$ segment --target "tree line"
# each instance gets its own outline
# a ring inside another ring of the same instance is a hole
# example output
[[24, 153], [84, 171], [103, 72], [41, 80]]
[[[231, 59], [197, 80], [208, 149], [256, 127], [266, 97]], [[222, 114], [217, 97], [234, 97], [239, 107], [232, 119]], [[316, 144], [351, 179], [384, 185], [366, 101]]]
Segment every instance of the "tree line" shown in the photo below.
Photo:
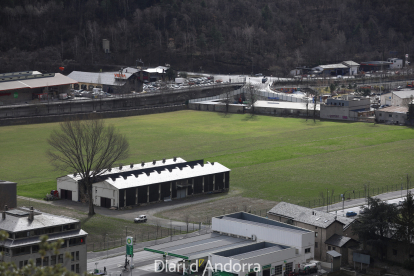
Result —
[[[411, 17], [414, 11], [413, 1], [357, 0], [323, 0], [319, 1], [291, 0], [272, 1], [268, 0], [144, 0], [140, 1], [118, 0], [5, 0], [0, 2], [0, 72], [28, 70], [56, 71], [57, 67], [64, 65], [69, 70], [98, 69], [113, 65], [136, 65], [136, 59], [142, 59], [145, 66], [156, 66], [168, 63], [179, 70], [206, 71], [221, 73], [243, 73], [258, 72], [281, 76], [298, 66], [310, 66], [347, 60], [364, 61], [395, 57], [403, 58], [405, 54], [414, 54], [413, 21]], [[105, 54], [102, 49], [102, 39], [109, 39], [111, 54]]]

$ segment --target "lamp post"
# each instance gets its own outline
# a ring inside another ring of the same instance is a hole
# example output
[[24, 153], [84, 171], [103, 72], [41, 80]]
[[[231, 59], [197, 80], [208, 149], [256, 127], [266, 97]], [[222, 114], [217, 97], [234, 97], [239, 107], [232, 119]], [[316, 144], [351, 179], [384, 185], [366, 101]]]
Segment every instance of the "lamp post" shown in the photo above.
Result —
[[327, 191], [327, 200], [326, 198], [327, 204], [327, 213], [329, 213], [329, 209], [328, 208], [329, 204], [328, 199], [328, 188]]

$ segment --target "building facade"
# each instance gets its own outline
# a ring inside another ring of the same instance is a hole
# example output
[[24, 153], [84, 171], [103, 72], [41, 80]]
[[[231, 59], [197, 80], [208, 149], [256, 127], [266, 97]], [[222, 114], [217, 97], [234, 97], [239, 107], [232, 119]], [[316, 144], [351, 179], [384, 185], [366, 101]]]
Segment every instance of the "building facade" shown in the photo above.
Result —
[[[352, 225], [355, 221], [354, 219], [338, 216], [337, 215], [318, 211], [308, 208], [284, 202], [280, 202], [267, 213], [269, 218], [280, 222], [289, 223], [295, 226], [313, 231], [315, 235], [314, 254], [315, 259], [326, 262], [326, 253], [332, 250], [336, 251], [343, 255], [348, 255], [347, 250], [347, 246], [354, 245], [353, 243], [348, 243], [351, 239], [356, 242], [357, 238], [352, 232]], [[347, 259], [343, 258], [342, 263], [348, 263]], [[337, 243], [337, 239], [342, 239], [342, 243]]]
[[345, 120], [349, 120], [354, 121], [358, 120], [358, 112], [370, 111], [370, 98], [359, 97], [351, 96], [346, 96], [339, 98], [328, 98], [325, 104], [320, 104], [320, 118], [322, 119]]
[[[22, 208], [10, 210], [5, 206], [0, 223], [0, 230], [4, 230], [9, 234], [9, 238], [4, 241], [0, 246], [0, 250], [4, 255], [4, 262], [13, 262], [20, 268], [28, 264], [29, 260], [33, 260], [36, 266], [51, 266], [60, 264], [70, 271], [77, 273], [82, 273], [86, 271], [87, 267], [87, 261], [86, 239], [88, 234], [81, 229], [80, 221], [71, 218], [44, 213], [31, 209]], [[48, 251], [42, 261], [39, 251], [40, 236], [48, 235], [48, 242], [54, 242], [61, 239], [63, 243], [57, 254]], [[65, 253], [71, 254], [71, 258], [66, 258]]]
[[376, 121], [379, 123], [392, 124], [406, 124], [407, 117], [408, 107], [402, 106], [392, 106], [385, 108], [379, 109], [375, 111], [375, 115]]
[[[109, 170], [99, 177], [93, 185], [93, 199], [95, 205], [108, 208], [114, 207], [119, 208], [123, 208], [129, 206], [133, 206], [188, 197], [193, 195], [228, 191], [230, 183], [230, 169], [216, 162], [208, 162], [204, 164], [204, 160], [199, 160], [188, 162], [181, 158], [163, 159], [163, 160], [117, 167]], [[57, 179], [57, 188], [61, 198], [76, 201], [85, 201], [82, 197], [80, 182], [81, 178], [76, 174], [71, 174]]]

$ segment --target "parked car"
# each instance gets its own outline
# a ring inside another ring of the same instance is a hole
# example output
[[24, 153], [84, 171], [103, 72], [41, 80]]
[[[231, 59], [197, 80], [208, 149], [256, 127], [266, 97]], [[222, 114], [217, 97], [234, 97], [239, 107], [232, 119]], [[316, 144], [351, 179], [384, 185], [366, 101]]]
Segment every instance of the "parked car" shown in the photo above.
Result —
[[146, 222], [147, 220], [147, 219], [146, 215], [140, 215], [140, 216], [134, 219], [134, 223]]
[[263, 76], [263, 74], [261, 73], [259, 73], [254, 76], [258, 77]]
[[399, 201], [398, 204], [398, 206], [403, 206], [404, 201]]
[[352, 211], [348, 211], [346, 214], [346, 217], [352, 217], [357, 215], [357, 213]]

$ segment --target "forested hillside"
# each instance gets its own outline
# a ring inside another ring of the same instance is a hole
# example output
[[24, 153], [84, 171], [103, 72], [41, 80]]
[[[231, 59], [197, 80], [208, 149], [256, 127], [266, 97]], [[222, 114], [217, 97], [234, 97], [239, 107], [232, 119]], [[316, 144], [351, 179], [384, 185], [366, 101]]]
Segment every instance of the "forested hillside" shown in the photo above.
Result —
[[[223, 73], [241, 73], [259, 72], [282, 76], [295, 66], [312, 65], [350, 60], [361, 61], [376, 60], [393, 56], [402, 58], [406, 54], [414, 55], [414, 0], [320, 0], [316, 1], [300, 0], [123, 0], [0, 0], [0, 71], [40, 70], [54, 72], [60, 66], [65, 66], [66, 70], [91, 70], [106, 69], [110, 65], [135, 65], [137, 59], [142, 59], [145, 66], [155, 66], [169, 63], [174, 69]], [[109, 39], [111, 54], [104, 54], [102, 49], [102, 39]]]

